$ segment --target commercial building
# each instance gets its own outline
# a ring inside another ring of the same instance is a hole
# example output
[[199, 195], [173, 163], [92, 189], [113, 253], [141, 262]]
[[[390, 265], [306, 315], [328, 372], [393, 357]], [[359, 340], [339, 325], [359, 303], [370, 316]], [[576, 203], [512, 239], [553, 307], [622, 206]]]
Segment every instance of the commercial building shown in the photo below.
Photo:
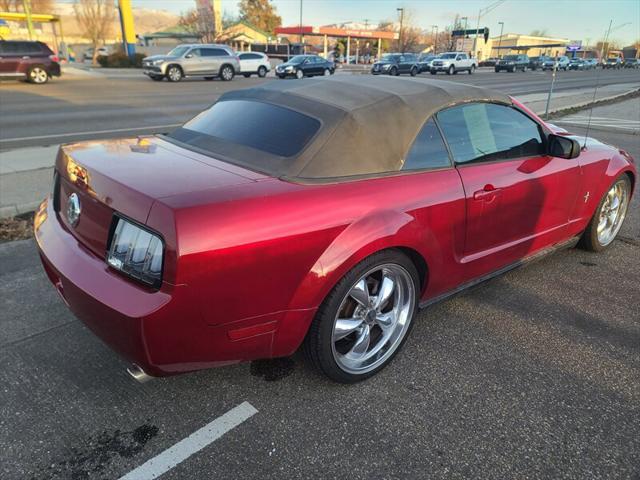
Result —
[[571, 41], [566, 38], [544, 37], [511, 33], [507, 33], [500, 36], [490, 38], [484, 46], [482, 41], [480, 42], [481, 50], [477, 56], [481, 59], [491, 57], [501, 57], [508, 54], [526, 54], [530, 56], [537, 56], [544, 55], [548, 56], [565, 55], [566, 47]]

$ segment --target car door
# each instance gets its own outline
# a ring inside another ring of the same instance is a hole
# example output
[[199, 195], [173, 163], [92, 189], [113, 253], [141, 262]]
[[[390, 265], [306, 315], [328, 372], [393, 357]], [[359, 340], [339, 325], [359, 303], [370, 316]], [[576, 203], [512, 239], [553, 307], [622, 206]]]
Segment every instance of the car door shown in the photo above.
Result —
[[253, 73], [257, 71], [256, 61], [254, 57], [254, 54], [250, 53], [241, 53], [237, 56], [239, 56], [241, 67], [241, 72], [246, 73]]
[[185, 56], [182, 60], [181, 64], [185, 75], [198, 75], [204, 73], [203, 68], [203, 64], [201, 56], [201, 48], [192, 48]]
[[[224, 49], [220, 48], [207, 47], [203, 53], [204, 65], [207, 74], [217, 75], [219, 73], [220, 69], [225, 61], [226, 57], [230, 56], [228, 52]], [[242, 65], [241, 70], [242, 72]]]
[[465, 190], [466, 202], [466, 228], [463, 262], [487, 257], [492, 259], [493, 265], [512, 263], [538, 249], [563, 239], [580, 189], [581, 173], [577, 159], [568, 160], [551, 156], [547, 153], [545, 133], [539, 124], [520, 110], [510, 106], [487, 103], [470, 103], [443, 110], [437, 114], [437, 119], [453, 157]]
[[0, 42], [0, 74], [6, 76], [17, 76], [18, 74], [21, 58], [23, 55], [20, 45], [25, 42]]

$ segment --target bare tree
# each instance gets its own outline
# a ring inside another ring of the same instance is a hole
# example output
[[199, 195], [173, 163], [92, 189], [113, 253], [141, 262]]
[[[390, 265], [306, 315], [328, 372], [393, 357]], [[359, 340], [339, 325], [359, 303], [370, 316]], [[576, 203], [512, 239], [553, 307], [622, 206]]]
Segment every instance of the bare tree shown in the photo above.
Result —
[[[53, 0], [29, 0], [31, 13], [50, 14], [53, 7]], [[9, 12], [24, 12], [24, 0], [0, 0], [0, 11]]]
[[90, 40], [93, 48], [93, 54], [92, 63], [96, 64], [98, 49], [98, 45], [112, 30], [115, 17], [115, 10], [112, 0], [75, 0], [74, 9], [78, 23], [82, 29], [85, 37]]

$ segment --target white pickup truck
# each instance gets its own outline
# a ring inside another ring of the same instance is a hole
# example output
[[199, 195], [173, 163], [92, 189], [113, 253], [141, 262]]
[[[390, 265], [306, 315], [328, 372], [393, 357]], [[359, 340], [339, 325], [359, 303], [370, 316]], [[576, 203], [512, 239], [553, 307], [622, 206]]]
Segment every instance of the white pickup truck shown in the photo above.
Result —
[[477, 60], [468, 56], [468, 54], [460, 52], [446, 52], [438, 55], [431, 63], [430, 73], [434, 75], [438, 72], [444, 72], [449, 75], [458, 73], [460, 71], [466, 71], [472, 75], [477, 67]]

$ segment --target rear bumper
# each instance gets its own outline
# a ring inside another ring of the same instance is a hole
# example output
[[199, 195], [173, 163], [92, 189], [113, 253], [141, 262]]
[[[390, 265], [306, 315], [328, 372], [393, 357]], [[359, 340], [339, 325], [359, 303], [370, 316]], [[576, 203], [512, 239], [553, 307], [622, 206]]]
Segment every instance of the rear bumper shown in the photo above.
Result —
[[84, 248], [60, 222], [52, 206], [53, 202], [49, 199], [44, 201], [36, 214], [34, 225], [36, 241], [43, 266], [50, 280], [70, 310], [103, 341], [127, 360], [138, 365], [151, 376], [162, 376], [251, 360], [292, 354], [297, 348], [315, 311], [278, 312], [246, 319], [227, 321], [215, 326], [209, 325], [202, 320], [200, 306], [191, 296], [191, 290], [185, 285], [164, 284], [158, 292], [139, 286], [108, 267], [103, 259]]
[[61, 69], [60, 64], [56, 62], [52, 62], [48, 67], [47, 69], [49, 76], [54, 77], [60, 77], [61, 75]]

